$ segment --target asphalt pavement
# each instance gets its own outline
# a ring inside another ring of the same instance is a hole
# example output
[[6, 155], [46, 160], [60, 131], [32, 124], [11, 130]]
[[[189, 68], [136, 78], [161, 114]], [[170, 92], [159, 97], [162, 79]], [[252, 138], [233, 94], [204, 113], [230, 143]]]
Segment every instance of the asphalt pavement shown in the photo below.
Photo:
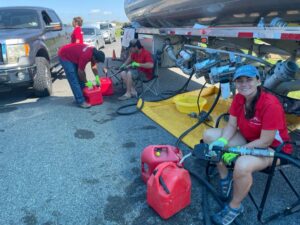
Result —
[[[146, 204], [146, 186], [140, 178], [140, 154], [146, 146], [154, 144], [175, 144], [176, 138], [140, 112], [129, 116], [120, 116], [115, 112], [124, 102], [120, 103], [117, 99], [124, 91], [116, 79], [115, 95], [104, 97], [104, 104], [87, 109], [83, 109], [76, 107], [70, 88], [63, 74], [58, 74], [54, 81], [54, 92], [52, 96], [44, 98], [36, 98], [31, 90], [17, 89], [11, 93], [0, 93], [0, 225], [138, 225], [196, 225], [203, 224], [203, 212], [201, 204], [203, 197], [203, 187], [196, 179], [192, 178], [192, 201], [190, 205], [179, 213], [167, 220], [163, 220]], [[275, 183], [267, 205], [267, 213], [277, 209], [284, 202], [293, 198], [292, 194], [287, 193], [287, 187], [282, 184], [282, 179], [276, 176]], [[160, 83], [163, 90], [176, 90], [186, 81], [185, 77], [174, 72], [174, 70], [160, 69]], [[244, 202], [246, 211], [241, 218], [242, 224], [257, 224], [254, 207], [248, 197]], [[262, 193], [263, 183], [266, 179], [266, 175], [256, 174], [255, 179], [254, 191], [259, 200]], [[280, 219], [269, 224], [300, 224], [300, 214], [295, 214], [284, 219]], [[116, 43], [108, 44], [103, 50], [109, 59], [112, 55], [113, 49], [120, 56], [120, 44], [119, 39]], [[204, 174], [203, 163], [193, 159], [188, 159], [187, 164], [192, 165], [199, 174]], [[220, 209], [211, 195], [208, 195], [210, 206], [209, 215]], [[291, 168], [288, 173], [299, 186], [299, 172]], [[189, 88], [194, 89], [200, 87], [199, 83], [193, 81]], [[182, 149], [185, 154], [190, 150], [182, 144]], [[89, 79], [93, 79], [91, 71], [87, 70]], [[121, 63], [109, 61], [109, 66]]]

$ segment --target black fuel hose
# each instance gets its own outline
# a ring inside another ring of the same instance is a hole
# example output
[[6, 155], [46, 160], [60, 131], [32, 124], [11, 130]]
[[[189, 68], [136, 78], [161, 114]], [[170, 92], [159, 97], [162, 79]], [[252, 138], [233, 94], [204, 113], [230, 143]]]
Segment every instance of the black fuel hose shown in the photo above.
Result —
[[[132, 103], [121, 106], [117, 109], [116, 113], [119, 115], [131, 115], [136, 113], [142, 110], [142, 109], [144, 105], [144, 99], [142, 98], [140, 98], [134, 103]], [[129, 111], [123, 112], [121, 111], [126, 108], [132, 107], [135, 106], [135, 107], [133, 111]], [[137, 104], [139, 100], [140, 99], [141, 101], [141, 106], [139, 107], [138, 108]]]
[[212, 105], [207, 113], [202, 117], [198, 120], [199, 121], [187, 130], [182, 133], [178, 138], [176, 142], [175, 146], [178, 147], [180, 143], [183, 138], [184, 137], [193, 130], [205, 121], [206, 121], [206, 120], [214, 109], [220, 97], [221, 93], [221, 89], [220, 87], [217, 95]]
[[206, 187], [203, 187], [202, 190], [202, 205], [203, 215], [203, 219], [204, 225], [211, 225], [210, 212], [207, 210], [211, 207], [209, 207], [208, 196], [208, 191]]
[[[197, 173], [191, 169], [186, 166], [186, 164], [184, 164], [184, 168], [188, 170], [190, 174], [196, 178], [199, 183], [203, 185], [204, 189], [205, 187], [207, 192], [207, 189], [211, 194], [222, 209], [223, 209], [225, 205], [222, 198], [218, 192], [216, 190], [209, 182], [208, 180], [202, 177]], [[201, 200], [206, 201], [207, 201], [206, 203], [202, 203], [208, 208], [203, 208], [204, 214], [210, 215], [210, 210], [208, 206], [208, 196], [207, 194], [204, 199]], [[210, 217], [205, 216], [204, 219], [205, 225], [209, 225], [211, 224]], [[238, 217], [234, 221], [235, 224], [238, 225], [242, 224]], [[209, 221], [206, 221], [207, 220]]]
[[278, 153], [276, 151], [275, 156], [276, 157], [282, 159], [288, 160], [287, 161], [295, 166], [300, 169], [300, 160], [298, 160], [292, 157], [287, 155], [288, 154]]
[[298, 168], [300, 168], [300, 161], [299, 159], [295, 159], [295, 158], [289, 155], [282, 153], [279, 152], [283, 147], [284, 146], [287, 144], [293, 145], [295, 148], [299, 147], [299, 144], [296, 142], [291, 141], [287, 141], [282, 143], [276, 148], [275, 152], [275, 156], [273, 157], [281, 158], [286, 160]]
[[[144, 98], [140, 98], [135, 102], [136, 103], [132, 103], [124, 105], [118, 108], [116, 112], [119, 115], [131, 115], [136, 113], [142, 110], [145, 101]], [[167, 97], [162, 97], [158, 99], [150, 101], [153, 102], [155, 102], [169, 99], [181, 93], [186, 92], [186, 90], [191, 79], [193, 75], [194, 74], [190, 75], [188, 79], [182, 87], [177, 90], [173, 91], [166, 91], [161, 93], [161, 96], [165, 95]], [[141, 105], [140, 107], [136, 107], [133, 111], [127, 112], [122, 112], [123, 109], [130, 107], [137, 106], [139, 99], [141, 100]], [[115, 73], [114, 76], [116, 75]]]

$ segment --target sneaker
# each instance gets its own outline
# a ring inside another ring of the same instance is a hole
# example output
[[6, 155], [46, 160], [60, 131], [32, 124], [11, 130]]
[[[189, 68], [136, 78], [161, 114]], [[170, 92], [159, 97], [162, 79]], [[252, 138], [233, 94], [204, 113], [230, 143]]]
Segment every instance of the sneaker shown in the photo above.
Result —
[[92, 105], [86, 102], [82, 102], [84, 103], [78, 104], [78, 107], [83, 108], [90, 108], [91, 106]]
[[139, 97], [138, 96], [138, 93], [135, 91], [131, 91], [131, 96], [135, 98]]
[[228, 205], [227, 204], [224, 208], [224, 209], [212, 216], [212, 218], [211, 218], [214, 224], [221, 225], [228, 225], [232, 223], [238, 216], [244, 212], [244, 207], [241, 205], [238, 209], [232, 208]]
[[126, 94], [124, 94], [124, 95], [118, 98], [118, 100], [122, 101], [130, 99], [132, 97], [130, 94], [130, 96]]
[[232, 188], [233, 178], [232, 178], [233, 176], [231, 171], [229, 171], [227, 177], [223, 179], [220, 179], [219, 183], [221, 191], [222, 197], [226, 199], [228, 199], [230, 195]]

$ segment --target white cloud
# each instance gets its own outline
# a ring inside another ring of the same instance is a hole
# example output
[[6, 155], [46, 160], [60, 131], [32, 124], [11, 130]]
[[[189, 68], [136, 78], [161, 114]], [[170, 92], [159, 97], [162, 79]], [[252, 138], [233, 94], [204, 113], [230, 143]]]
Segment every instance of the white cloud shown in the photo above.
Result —
[[98, 14], [102, 11], [99, 9], [93, 9], [89, 11], [91, 12], [89, 13], [94, 14]]
[[112, 12], [110, 11], [104, 11], [103, 14], [106, 15], [112, 15]]

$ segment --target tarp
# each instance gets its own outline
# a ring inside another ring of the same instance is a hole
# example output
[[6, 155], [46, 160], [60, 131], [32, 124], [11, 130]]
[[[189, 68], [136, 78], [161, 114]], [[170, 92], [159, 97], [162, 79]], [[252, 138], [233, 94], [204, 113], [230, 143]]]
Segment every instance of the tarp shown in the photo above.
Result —
[[[155, 102], [149, 102], [145, 101], [142, 110], [142, 112], [155, 122], [157, 123], [173, 135], [178, 138], [182, 133], [197, 123], [198, 119], [196, 118], [191, 118], [188, 114], [180, 113], [176, 108], [174, 97], [169, 99]], [[209, 128], [206, 124], [201, 124], [181, 140], [192, 149], [202, 139], [202, 135], [205, 130]], [[225, 99], [220, 98], [215, 108], [210, 116], [210, 121], [207, 122], [209, 125], [214, 126], [217, 119], [221, 114], [228, 112], [232, 99], [223, 100]], [[208, 112], [214, 101], [217, 95], [218, 89], [214, 86], [203, 89], [201, 96], [206, 98], [207, 102], [202, 111]], [[292, 115], [286, 115], [287, 121], [291, 130], [300, 129], [300, 117]], [[198, 96], [200, 90], [196, 90], [194, 91], [183, 94], [188, 95], [194, 95]], [[224, 127], [224, 121], [220, 123], [220, 127]], [[139, 100], [138, 105], [139, 107], [143, 101]]]

